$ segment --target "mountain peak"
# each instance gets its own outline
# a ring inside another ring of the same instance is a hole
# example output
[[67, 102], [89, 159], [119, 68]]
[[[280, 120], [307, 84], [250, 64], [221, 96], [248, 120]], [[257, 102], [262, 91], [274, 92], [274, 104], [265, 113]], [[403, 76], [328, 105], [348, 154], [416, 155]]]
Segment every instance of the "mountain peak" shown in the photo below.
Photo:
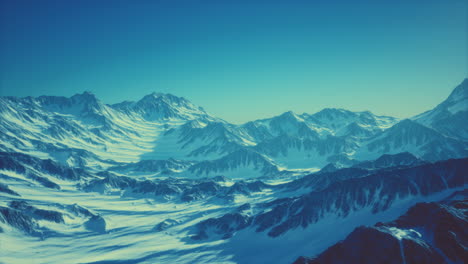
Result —
[[211, 116], [206, 113], [204, 109], [195, 105], [185, 98], [166, 93], [153, 92], [145, 96], [136, 102], [129, 102], [114, 104], [112, 107], [128, 114], [135, 115], [133, 114], [141, 115], [144, 119], [154, 121], [154, 120], [171, 119], [180, 119], [191, 120], [197, 118], [211, 118]]
[[87, 96], [96, 96], [90, 91], [85, 91], [80, 95]]
[[438, 105], [433, 109], [413, 117], [413, 119], [420, 123], [433, 128], [452, 137], [462, 138], [466, 140], [468, 137], [468, 131], [465, 124], [468, 113], [468, 78], [466, 78], [452, 91], [448, 98]]
[[348, 117], [356, 115], [356, 113], [352, 112], [351, 111], [339, 108], [325, 108], [320, 111], [316, 113], [311, 115], [311, 116], [316, 118], [321, 119], [325, 118], [330, 120], [335, 118], [338, 117]]
[[277, 117], [280, 119], [293, 120], [298, 121], [296, 120], [300, 120], [303, 118], [301, 118], [292, 111], [287, 111]]
[[454, 102], [465, 100], [468, 98], [468, 78], [465, 78], [452, 92], [448, 98], [447, 101]]
[[327, 107], [329, 108], [325, 108], [318, 112], [316, 113], [322, 113], [320, 112], [327, 113], [346, 113], [351, 111], [341, 108], [333, 108]]
[[151, 96], [155, 98], [181, 98], [181, 99], [184, 97], [179, 97], [169, 93], [155, 92], [153, 92], [151, 93], [146, 96]]
[[92, 111], [92, 109], [100, 109], [102, 108], [102, 104], [98, 98], [91, 92], [90, 91], [86, 91], [80, 94], [76, 94], [71, 97], [70, 98], [71, 103], [75, 105], [82, 105], [86, 111]]
[[180, 97], [167, 93], [153, 92], [140, 99], [139, 102], [161, 101], [167, 103], [174, 103], [178, 104], [185, 103], [189, 103], [189, 101], [182, 97]]
[[468, 86], [468, 78], [466, 78], [462, 81], [461, 85], [463, 85]]
[[33, 99], [39, 104], [49, 110], [62, 113], [73, 114], [80, 114], [92, 112], [97, 112], [101, 111], [104, 106], [96, 96], [92, 92], [86, 91], [80, 94], [76, 94], [70, 97], [56, 96], [41, 96]]
[[76, 94], [69, 98], [73, 100], [90, 101], [98, 101], [97, 97], [92, 92], [88, 91], [85, 91], [80, 94]]
[[416, 138], [420, 140], [437, 137], [444, 137], [433, 129], [423, 125], [415, 121], [408, 119], [404, 119], [385, 131], [385, 133], [387, 136], [391, 135], [393, 137], [397, 137], [399, 138], [408, 136], [412, 138]]
[[163, 96], [166, 94], [159, 92], [154, 92], [156, 91], [153, 92], [149, 94], [150, 96], [159, 97]]
[[402, 120], [396, 124], [395, 123], [394, 128], [401, 127], [409, 127], [412, 126], [419, 127], [423, 126], [418, 123], [410, 119], [404, 119]]

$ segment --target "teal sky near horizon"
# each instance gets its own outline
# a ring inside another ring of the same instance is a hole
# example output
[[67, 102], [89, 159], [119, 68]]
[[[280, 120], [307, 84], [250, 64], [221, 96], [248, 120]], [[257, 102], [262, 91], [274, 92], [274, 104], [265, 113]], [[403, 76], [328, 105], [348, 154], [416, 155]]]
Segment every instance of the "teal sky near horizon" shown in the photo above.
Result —
[[250, 120], [269, 117], [288, 111], [314, 113], [326, 107], [344, 108], [355, 111], [369, 110], [377, 114], [407, 117], [426, 111], [441, 102], [468, 75], [468, 0], [373, 1], [369, 0], [265, 1], [170, 1], [166, 0], [144, 1], [52, 1], [0, 0], [0, 95], [26, 96], [53, 95], [69, 96], [89, 90], [106, 103], [114, 103], [126, 100], [137, 100], [153, 91], [170, 93], [185, 97], [213, 114], [233, 123], [242, 123]]

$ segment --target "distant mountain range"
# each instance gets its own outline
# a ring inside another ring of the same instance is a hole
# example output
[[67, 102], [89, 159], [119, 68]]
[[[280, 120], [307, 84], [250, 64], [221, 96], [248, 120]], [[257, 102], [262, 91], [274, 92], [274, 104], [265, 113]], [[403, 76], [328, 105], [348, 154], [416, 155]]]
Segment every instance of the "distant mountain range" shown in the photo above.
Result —
[[183, 263], [224, 263], [228, 264], [261, 263], [333, 264], [348, 263], [466, 263], [468, 242], [467, 232], [468, 142], [467, 135], [468, 79], [455, 88], [445, 101], [431, 110], [411, 118], [401, 120], [392, 117], [329, 108], [314, 114], [298, 114], [287, 112], [275, 117], [234, 125], [214, 116], [185, 99], [168, 94], [152, 93], [138, 101], [107, 105], [88, 92], [70, 97], [0, 97], [0, 263]]
[[[0, 150], [8, 152], [20, 152], [43, 158], [48, 158], [73, 167], [85, 167], [98, 171], [113, 167], [136, 166], [135, 162], [156, 160], [169, 163], [174, 159], [190, 165], [162, 171], [187, 177], [199, 177], [225, 175], [235, 178], [248, 178], [264, 176], [290, 175], [319, 170], [326, 166], [348, 167], [365, 160], [373, 160], [385, 154], [409, 153], [423, 160], [432, 161], [468, 156], [468, 133], [466, 123], [468, 119], [468, 79], [458, 85], [446, 100], [433, 109], [409, 119], [400, 120], [389, 116], [378, 116], [368, 112], [352, 112], [347, 110], [328, 108], [314, 114], [297, 114], [289, 112], [268, 119], [256, 120], [240, 125], [234, 125], [212, 115], [183, 98], [168, 94], [153, 93], [136, 102], [124, 102], [107, 106], [89, 92], [75, 95], [69, 98], [52, 96], [28, 97], [24, 98], [0, 97]], [[158, 173], [152, 165], [146, 169], [140, 164], [139, 171]]]

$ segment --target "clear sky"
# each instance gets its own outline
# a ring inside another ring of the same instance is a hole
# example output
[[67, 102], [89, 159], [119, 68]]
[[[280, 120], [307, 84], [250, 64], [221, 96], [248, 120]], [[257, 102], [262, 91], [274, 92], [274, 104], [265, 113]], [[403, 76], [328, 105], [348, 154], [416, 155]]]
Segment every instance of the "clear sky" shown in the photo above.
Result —
[[312, 113], [326, 107], [338, 107], [356, 111], [363, 110], [400, 117], [408, 117], [431, 108], [447, 97], [451, 90], [467, 76], [468, 70], [467, 38], [468, 0], [371, 0], [249, 1], [193, 0], [111, 1], [106, 0], [48, 1], [0, 0], [0, 94], [17, 96], [60, 95], [68, 96], [87, 90], [93, 92], [107, 104], [127, 100], [136, 100], [154, 91], [166, 92], [185, 97], [215, 115], [235, 123], [276, 115], [289, 110]]

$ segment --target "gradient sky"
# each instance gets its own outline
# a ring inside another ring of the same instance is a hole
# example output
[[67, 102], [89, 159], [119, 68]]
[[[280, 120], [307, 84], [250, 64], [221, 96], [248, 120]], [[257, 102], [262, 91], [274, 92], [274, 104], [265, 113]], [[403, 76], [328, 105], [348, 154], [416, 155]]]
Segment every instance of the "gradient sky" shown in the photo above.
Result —
[[453, 88], [468, 75], [468, 42], [468, 0], [449, 0], [339, 1], [335, 0], [297, 1], [180, 1], [176, 0], [132, 1], [46, 1], [0, 0], [0, 94], [17, 96], [62, 95], [68, 96], [87, 90], [93, 92], [107, 104], [127, 100], [137, 100], [153, 91], [166, 92], [185, 97], [215, 115], [235, 123], [276, 115], [289, 110], [312, 113], [326, 107], [344, 108], [356, 111], [369, 110], [375, 113], [406, 117], [428, 110], [446, 98]]

